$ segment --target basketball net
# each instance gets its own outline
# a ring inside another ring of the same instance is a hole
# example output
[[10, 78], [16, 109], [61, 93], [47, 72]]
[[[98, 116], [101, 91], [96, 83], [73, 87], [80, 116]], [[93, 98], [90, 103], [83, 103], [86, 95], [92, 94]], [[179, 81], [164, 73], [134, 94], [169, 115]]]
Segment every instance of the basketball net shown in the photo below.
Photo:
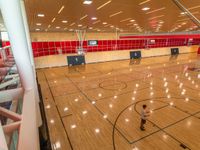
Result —
[[77, 54], [79, 55], [83, 55], [87, 52], [86, 51], [83, 47], [83, 43], [85, 39], [86, 34], [86, 30], [75, 30], [79, 43], [77, 48], [76, 49]]

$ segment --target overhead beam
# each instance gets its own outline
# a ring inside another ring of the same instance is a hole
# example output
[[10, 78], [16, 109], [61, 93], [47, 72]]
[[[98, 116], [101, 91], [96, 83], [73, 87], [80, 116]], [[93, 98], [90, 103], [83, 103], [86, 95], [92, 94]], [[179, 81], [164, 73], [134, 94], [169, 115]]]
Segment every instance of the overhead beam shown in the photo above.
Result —
[[172, 0], [174, 3], [181, 11], [186, 12], [186, 14], [193, 23], [197, 25], [198, 28], [200, 28], [200, 21], [186, 8], [178, 1], [180, 0]]

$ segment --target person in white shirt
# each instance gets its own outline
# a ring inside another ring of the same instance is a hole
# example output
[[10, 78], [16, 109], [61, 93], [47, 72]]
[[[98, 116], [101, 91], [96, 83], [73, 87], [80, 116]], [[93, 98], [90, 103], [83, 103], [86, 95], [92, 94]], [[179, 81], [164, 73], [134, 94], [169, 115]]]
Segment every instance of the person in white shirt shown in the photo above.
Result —
[[142, 107], [141, 114], [141, 120], [140, 129], [143, 131], [145, 131], [144, 125], [146, 124], [147, 116], [148, 118], [150, 116], [150, 112], [147, 107], [148, 106], [144, 104]]

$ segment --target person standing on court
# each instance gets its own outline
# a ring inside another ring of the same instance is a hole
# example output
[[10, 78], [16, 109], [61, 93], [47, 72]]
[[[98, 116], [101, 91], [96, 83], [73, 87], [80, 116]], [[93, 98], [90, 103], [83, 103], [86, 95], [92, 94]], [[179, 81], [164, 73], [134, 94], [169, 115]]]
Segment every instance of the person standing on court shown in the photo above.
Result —
[[147, 105], [144, 104], [142, 107], [141, 114], [141, 120], [140, 129], [143, 131], [145, 131], [144, 125], [146, 124], [147, 117], [151, 116], [150, 115], [150, 112], [148, 108], [147, 109]]

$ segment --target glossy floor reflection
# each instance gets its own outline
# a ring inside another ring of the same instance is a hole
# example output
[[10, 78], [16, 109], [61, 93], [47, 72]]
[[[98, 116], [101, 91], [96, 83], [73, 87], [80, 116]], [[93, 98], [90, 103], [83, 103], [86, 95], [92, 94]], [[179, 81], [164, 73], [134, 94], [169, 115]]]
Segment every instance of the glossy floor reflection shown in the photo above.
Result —
[[[198, 71], [200, 67], [200, 58], [195, 54], [182, 54], [175, 58], [170, 58], [170, 56], [147, 58], [134, 62], [129, 60], [90, 64], [83, 66], [49, 68], [37, 70], [38, 80], [41, 86], [42, 94], [44, 102], [52, 146], [55, 149], [59, 149], [66, 150], [70, 149], [79, 150], [152, 150], [156, 149], [161, 150], [181, 150], [184, 146], [189, 149], [196, 150], [200, 150], [200, 72]], [[140, 118], [139, 113], [143, 104], [147, 104], [151, 111], [151, 115], [147, 122], [146, 131], [140, 131], [139, 127], [140, 123]]]

